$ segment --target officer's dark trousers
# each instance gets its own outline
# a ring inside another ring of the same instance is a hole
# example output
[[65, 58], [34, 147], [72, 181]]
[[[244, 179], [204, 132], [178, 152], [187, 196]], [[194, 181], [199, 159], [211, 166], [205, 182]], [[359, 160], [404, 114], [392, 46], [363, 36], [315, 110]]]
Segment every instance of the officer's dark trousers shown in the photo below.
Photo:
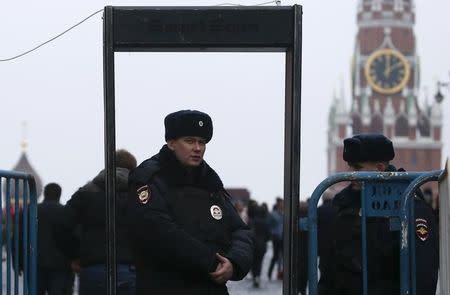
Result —
[[[343, 280], [339, 278], [336, 279], [336, 284], [332, 289], [334, 295], [363, 295], [362, 287], [361, 276], [356, 276], [353, 278], [347, 277], [347, 279]], [[379, 280], [368, 285], [368, 295], [393, 295], [400, 294], [400, 291], [398, 282], [387, 280]], [[325, 294], [320, 292], [319, 292], [319, 294]]]
[[[83, 267], [80, 272], [79, 277], [80, 284], [79, 289], [79, 295], [89, 295], [106, 294], [106, 269], [105, 265], [92, 265], [94, 266]], [[136, 273], [133, 267], [127, 264], [121, 264], [117, 266], [117, 295], [135, 295], [136, 291]]]

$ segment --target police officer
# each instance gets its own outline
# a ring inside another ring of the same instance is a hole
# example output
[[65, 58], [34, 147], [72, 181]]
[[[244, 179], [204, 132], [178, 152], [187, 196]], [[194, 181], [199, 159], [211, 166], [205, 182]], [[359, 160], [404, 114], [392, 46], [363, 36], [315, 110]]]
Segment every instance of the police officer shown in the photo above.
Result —
[[213, 126], [210, 116], [200, 111], [184, 110], [167, 115], [164, 121], [166, 143], [157, 154], [145, 161], [132, 171], [129, 178], [130, 196], [130, 231], [133, 236], [137, 278], [137, 294], [180, 294], [191, 295], [214, 294], [228, 294], [226, 284], [227, 280], [239, 280], [245, 277], [252, 264], [252, 239], [250, 230], [243, 222], [234, 208], [219, 176], [203, 159], [206, 145], [212, 138]]
[[[334, 269], [334, 274], [328, 271], [320, 281], [320, 294], [362, 294], [361, 222], [360, 212], [361, 206], [361, 183], [353, 182], [335, 196], [332, 204], [336, 209], [337, 215], [333, 231], [334, 261], [329, 261], [330, 265], [326, 269]], [[400, 271], [399, 262], [399, 231], [390, 231], [388, 218], [377, 217], [367, 219], [368, 286], [369, 295], [388, 294], [399, 294], [399, 275]], [[418, 295], [424, 295], [435, 294], [437, 281], [438, 259], [437, 229], [431, 208], [417, 195], [415, 201], [416, 235], [416, 283]], [[390, 164], [395, 155], [392, 142], [382, 134], [362, 134], [345, 139], [343, 157], [352, 171], [400, 171]]]

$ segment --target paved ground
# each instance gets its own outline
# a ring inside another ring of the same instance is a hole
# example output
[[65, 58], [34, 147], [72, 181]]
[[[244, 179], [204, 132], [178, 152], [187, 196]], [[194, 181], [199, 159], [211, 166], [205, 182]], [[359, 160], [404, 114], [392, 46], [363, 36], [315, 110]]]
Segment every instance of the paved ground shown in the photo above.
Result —
[[[264, 258], [261, 280], [260, 288], [256, 289], [252, 287], [252, 282], [251, 275], [248, 275], [244, 280], [237, 282], [231, 282], [227, 284], [229, 291], [230, 295], [282, 295], [282, 280], [273, 280], [269, 281], [267, 277], [267, 271], [272, 255], [272, 250], [270, 242], [268, 245], [268, 250]], [[275, 277], [275, 269], [273, 275]]]
[[251, 294], [258, 295], [282, 295], [282, 281], [271, 281], [263, 280], [259, 289], [252, 288], [252, 282], [250, 278], [247, 278], [242, 281], [229, 283], [228, 286], [230, 295], [247, 295]]
[[[230, 282], [228, 285], [230, 295], [282, 295], [282, 281], [278, 280], [274, 280], [268, 281], [267, 276], [267, 271], [270, 260], [272, 256], [271, 244], [269, 243], [267, 252], [264, 260], [260, 288], [256, 289], [252, 287], [252, 280], [250, 275], [241, 281], [237, 282]], [[2, 265], [2, 271], [0, 274], [3, 278], [2, 279], [3, 294], [7, 294], [6, 285], [6, 261], [3, 261]], [[12, 270], [10, 271], [11, 279], [11, 289], [13, 295], [14, 293], [14, 271]], [[19, 275], [18, 280], [19, 294], [23, 294], [22, 289], [22, 277]], [[77, 290], [78, 283], [76, 280], [75, 285], [75, 290]], [[273, 274], [275, 277], [275, 269]]]
[[[282, 295], [282, 281], [278, 280], [273, 280], [269, 281], [266, 276], [268, 267], [272, 254], [271, 244], [269, 242], [268, 250], [265, 256], [263, 266], [260, 288], [256, 289], [252, 287], [252, 283], [251, 274], [241, 281], [237, 282], [232, 282], [228, 283], [228, 287], [230, 295]], [[6, 285], [5, 286], [6, 276], [6, 264], [4, 260], [2, 264], [1, 263], [2, 269], [0, 275], [2, 282], [2, 288], [3, 294], [7, 294]], [[12, 283], [11, 290], [13, 295], [14, 289], [14, 272], [12, 269], [10, 273]], [[22, 277], [19, 277], [18, 288], [19, 294], [22, 294]], [[436, 295], [440, 294], [439, 289], [436, 294]], [[75, 286], [75, 290], [78, 288]], [[275, 270], [274, 273], [275, 276]]]

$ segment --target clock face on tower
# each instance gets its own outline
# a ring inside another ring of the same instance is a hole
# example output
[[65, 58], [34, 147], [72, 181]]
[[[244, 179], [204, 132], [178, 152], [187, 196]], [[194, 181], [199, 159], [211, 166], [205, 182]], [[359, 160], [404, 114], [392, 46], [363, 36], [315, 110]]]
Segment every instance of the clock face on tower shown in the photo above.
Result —
[[399, 51], [391, 49], [382, 49], [376, 51], [371, 55], [369, 57], [365, 66], [365, 74], [368, 84], [376, 91], [383, 94], [391, 94], [396, 93], [402, 90], [408, 82], [410, 74], [410, 66], [408, 61]]

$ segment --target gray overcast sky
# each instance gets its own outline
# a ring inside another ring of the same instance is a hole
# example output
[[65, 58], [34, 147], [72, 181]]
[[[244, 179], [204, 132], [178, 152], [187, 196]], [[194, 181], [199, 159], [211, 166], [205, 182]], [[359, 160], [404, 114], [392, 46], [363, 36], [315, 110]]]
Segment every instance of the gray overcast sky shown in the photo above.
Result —
[[[255, 199], [272, 204], [275, 196], [283, 193], [284, 53], [145, 53], [135, 54], [121, 53], [116, 56], [117, 148], [128, 148], [140, 162], [158, 151], [163, 142], [163, 118], [167, 113], [184, 108], [198, 109], [210, 113], [214, 121], [214, 136], [207, 149], [206, 159], [219, 174], [227, 187], [247, 187]], [[102, 21], [99, 14], [74, 30], [34, 52], [15, 61], [0, 63], [0, 112], [1, 138], [0, 169], [11, 169], [19, 159], [22, 133], [21, 121], [27, 121], [28, 156], [45, 183], [56, 181], [63, 186], [63, 203], [80, 186], [96, 175], [104, 167], [103, 142]], [[348, 107], [350, 103], [350, 63], [353, 52], [356, 30], [356, 0], [306, 0], [302, 1], [282, 1], [282, 5], [303, 4], [302, 140], [301, 173], [301, 198], [308, 197], [319, 182], [326, 177], [326, 149], [327, 115], [334, 88], [339, 92], [342, 79]], [[265, 1], [222, 1], [218, 0], [164, 1], [58, 1], [54, 0], [26, 1], [5, 1], [0, 12], [0, 60], [22, 52], [54, 36], [105, 5], [140, 5], [145, 6], [180, 5], [212, 5], [228, 2], [250, 5]], [[428, 90], [430, 101], [434, 94], [437, 79], [449, 80], [450, 62], [450, 1], [446, 0], [416, 1], [416, 26], [417, 48], [421, 63], [421, 102]], [[450, 154], [450, 92], [445, 91], [444, 109], [443, 158]]]

